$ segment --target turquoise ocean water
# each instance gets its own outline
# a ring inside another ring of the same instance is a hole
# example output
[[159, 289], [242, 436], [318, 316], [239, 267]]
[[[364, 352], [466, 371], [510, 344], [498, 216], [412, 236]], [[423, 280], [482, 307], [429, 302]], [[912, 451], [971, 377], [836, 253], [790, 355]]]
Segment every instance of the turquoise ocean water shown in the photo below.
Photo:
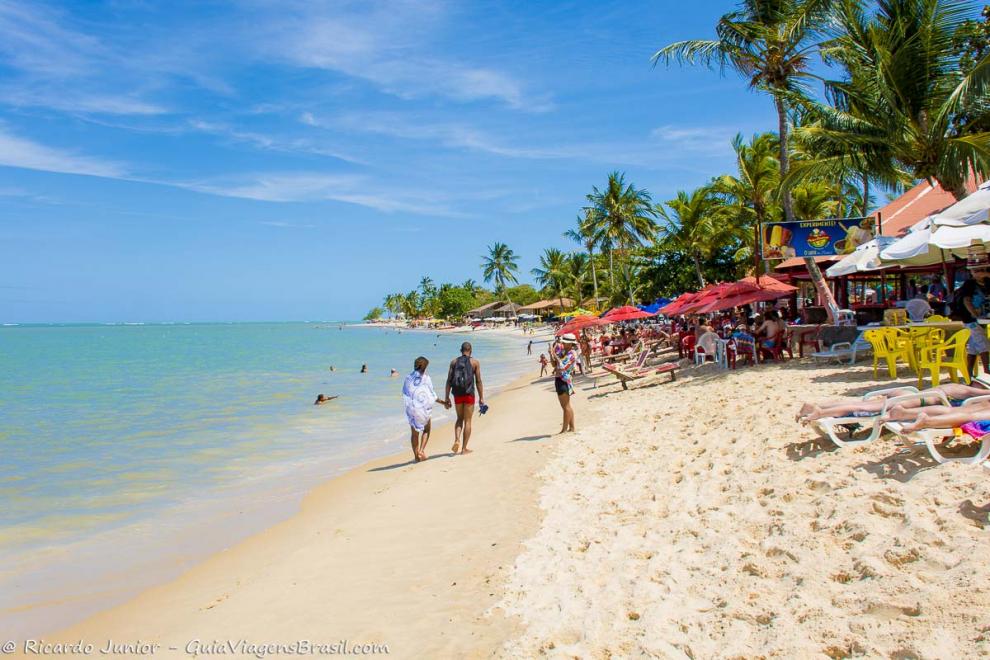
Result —
[[[531, 368], [535, 361], [525, 355], [525, 338], [490, 332], [447, 334], [320, 323], [13, 326], [0, 328], [0, 552], [0, 631], [25, 634], [59, 626], [185, 568], [197, 559], [292, 512], [306, 489], [368, 459], [407, 450], [407, 432], [401, 402], [401, 383], [417, 355], [428, 356], [435, 384], [441, 396], [447, 365], [465, 339], [473, 342], [489, 389], [495, 391]], [[341, 397], [323, 407], [311, 405], [320, 392]], [[388, 378], [391, 367], [401, 372], [399, 378]], [[435, 420], [447, 414], [438, 406]], [[370, 373], [358, 373], [365, 362]]]

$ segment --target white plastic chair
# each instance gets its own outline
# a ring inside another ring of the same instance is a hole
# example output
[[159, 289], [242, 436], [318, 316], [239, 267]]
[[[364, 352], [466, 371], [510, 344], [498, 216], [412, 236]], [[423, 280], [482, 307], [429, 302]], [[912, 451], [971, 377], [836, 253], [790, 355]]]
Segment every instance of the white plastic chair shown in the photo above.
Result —
[[700, 365], [710, 359], [714, 362], [718, 363], [717, 350], [717, 345], [718, 337], [714, 333], [706, 332], [698, 340], [695, 346], [695, 364]]
[[720, 368], [728, 369], [728, 341], [717, 337], [714, 341], [715, 347], [715, 360]]
[[865, 339], [861, 331], [854, 342], [839, 342], [831, 345], [827, 351], [820, 351], [812, 353], [812, 357], [818, 360], [836, 360], [841, 363], [854, 364], [858, 356], [873, 349]]

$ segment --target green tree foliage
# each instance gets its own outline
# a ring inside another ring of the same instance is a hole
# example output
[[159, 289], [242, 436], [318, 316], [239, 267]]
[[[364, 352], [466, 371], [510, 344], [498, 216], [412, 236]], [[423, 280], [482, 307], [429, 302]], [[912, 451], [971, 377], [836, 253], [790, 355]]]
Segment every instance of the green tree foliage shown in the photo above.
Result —
[[364, 317], [364, 321], [373, 321], [381, 319], [385, 311], [380, 307], [376, 306], [371, 309]]

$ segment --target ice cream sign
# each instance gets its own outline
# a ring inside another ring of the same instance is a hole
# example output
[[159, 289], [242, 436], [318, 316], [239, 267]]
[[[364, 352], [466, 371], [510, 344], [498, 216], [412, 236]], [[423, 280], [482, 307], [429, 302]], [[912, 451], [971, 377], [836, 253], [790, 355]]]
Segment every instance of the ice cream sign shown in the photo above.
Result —
[[762, 233], [763, 259], [783, 259], [793, 257], [804, 257], [842, 255], [850, 254], [859, 246], [871, 240], [874, 236], [875, 222], [874, 218], [844, 218], [807, 221], [799, 221], [764, 224]]

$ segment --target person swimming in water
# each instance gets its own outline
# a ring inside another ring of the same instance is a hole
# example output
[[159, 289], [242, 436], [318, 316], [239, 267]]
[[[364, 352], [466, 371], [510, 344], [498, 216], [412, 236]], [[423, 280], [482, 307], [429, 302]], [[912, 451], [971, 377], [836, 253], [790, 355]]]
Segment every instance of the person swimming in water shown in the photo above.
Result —
[[320, 393], [315, 400], [314, 405], [322, 405], [327, 403], [339, 397], [339, 395], [327, 396], [324, 394]]
[[399, 373], [396, 369], [392, 368], [389, 377], [392, 378], [396, 377], [400, 374]]
[[360, 372], [361, 373], [367, 373], [368, 371], [368, 369], [367, 364], [362, 364], [362, 366]]

